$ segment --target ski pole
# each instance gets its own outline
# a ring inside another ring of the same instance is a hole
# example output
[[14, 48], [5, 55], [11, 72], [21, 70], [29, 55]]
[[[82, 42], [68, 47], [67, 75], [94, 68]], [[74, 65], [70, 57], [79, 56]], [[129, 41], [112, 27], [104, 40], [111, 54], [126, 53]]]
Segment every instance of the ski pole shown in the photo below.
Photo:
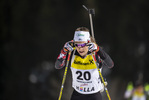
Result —
[[[95, 42], [94, 32], [93, 27], [92, 14], [96, 14], [95, 13], [94, 9], [89, 9], [84, 5], [82, 6], [88, 11], [90, 20], [90, 23], [92, 36]], [[98, 71], [104, 85], [104, 86], [108, 99], [111, 100], [111, 98], [107, 88], [105, 82], [101, 73], [100, 69], [98, 68]], [[97, 64], [96, 57], [95, 59], [95, 54], [93, 52], [93, 56], [96, 66], [98, 67]]]
[[62, 82], [59, 96], [58, 100], [61, 100], [63, 90], [65, 81], [66, 79], [67, 71], [69, 63], [71, 52], [69, 52], [68, 55], [67, 61], [64, 73]]
[[[106, 93], [109, 100], [111, 100], [111, 98], [108, 90], [104, 80], [101, 72], [99, 68], [98, 67], [98, 71], [102, 81], [103, 82]], [[93, 57], [96, 65], [97, 67], [97, 61], [94, 53], [93, 52]]]

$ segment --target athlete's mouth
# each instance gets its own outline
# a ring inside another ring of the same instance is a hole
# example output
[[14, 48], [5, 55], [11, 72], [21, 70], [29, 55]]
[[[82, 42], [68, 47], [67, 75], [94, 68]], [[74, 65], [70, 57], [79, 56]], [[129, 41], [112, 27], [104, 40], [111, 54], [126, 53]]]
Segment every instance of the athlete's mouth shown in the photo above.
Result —
[[79, 51], [79, 53], [84, 53], [84, 51]]

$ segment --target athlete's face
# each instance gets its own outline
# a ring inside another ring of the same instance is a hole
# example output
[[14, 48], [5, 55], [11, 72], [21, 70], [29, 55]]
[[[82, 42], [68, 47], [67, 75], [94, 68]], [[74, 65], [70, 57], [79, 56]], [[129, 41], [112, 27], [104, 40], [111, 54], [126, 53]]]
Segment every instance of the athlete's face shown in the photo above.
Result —
[[87, 55], [88, 51], [88, 46], [86, 46], [87, 43], [82, 41], [82, 42], [79, 41], [78, 43], [76, 40], [75, 45], [75, 47], [79, 54], [83, 57], [85, 57]]

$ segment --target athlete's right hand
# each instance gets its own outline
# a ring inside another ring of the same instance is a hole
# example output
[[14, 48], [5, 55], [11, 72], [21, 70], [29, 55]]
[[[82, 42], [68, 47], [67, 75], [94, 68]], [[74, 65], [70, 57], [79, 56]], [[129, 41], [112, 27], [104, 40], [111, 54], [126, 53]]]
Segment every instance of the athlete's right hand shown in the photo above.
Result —
[[72, 51], [73, 51], [73, 41], [70, 41], [66, 42], [63, 48], [63, 49], [65, 52]]

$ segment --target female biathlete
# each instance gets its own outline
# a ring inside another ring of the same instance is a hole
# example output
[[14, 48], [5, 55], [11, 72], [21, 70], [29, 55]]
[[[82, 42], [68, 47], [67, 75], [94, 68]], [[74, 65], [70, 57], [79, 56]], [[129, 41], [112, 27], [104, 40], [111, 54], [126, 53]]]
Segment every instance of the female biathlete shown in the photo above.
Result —
[[[70, 65], [71, 70], [72, 74], [72, 86], [74, 89], [71, 98], [71, 100], [102, 100], [101, 93], [100, 93], [103, 88], [104, 88], [101, 82], [99, 74], [97, 67], [106, 66], [109, 68], [111, 68], [115, 65], [114, 64], [112, 60], [106, 52], [100, 47], [96, 44], [90, 36], [89, 29], [88, 29], [85, 27], [80, 27], [76, 29], [75, 32], [74, 36], [73, 41], [66, 42], [57, 59], [55, 63], [55, 65], [56, 69], [60, 69], [64, 67], [66, 64], [67, 60], [67, 56], [68, 52], [71, 52], [70, 61], [69, 65]], [[95, 60], [93, 57], [93, 53], [94, 53], [97, 61], [97, 63], [96, 65]], [[96, 66], [97, 64], [98, 66]]]

